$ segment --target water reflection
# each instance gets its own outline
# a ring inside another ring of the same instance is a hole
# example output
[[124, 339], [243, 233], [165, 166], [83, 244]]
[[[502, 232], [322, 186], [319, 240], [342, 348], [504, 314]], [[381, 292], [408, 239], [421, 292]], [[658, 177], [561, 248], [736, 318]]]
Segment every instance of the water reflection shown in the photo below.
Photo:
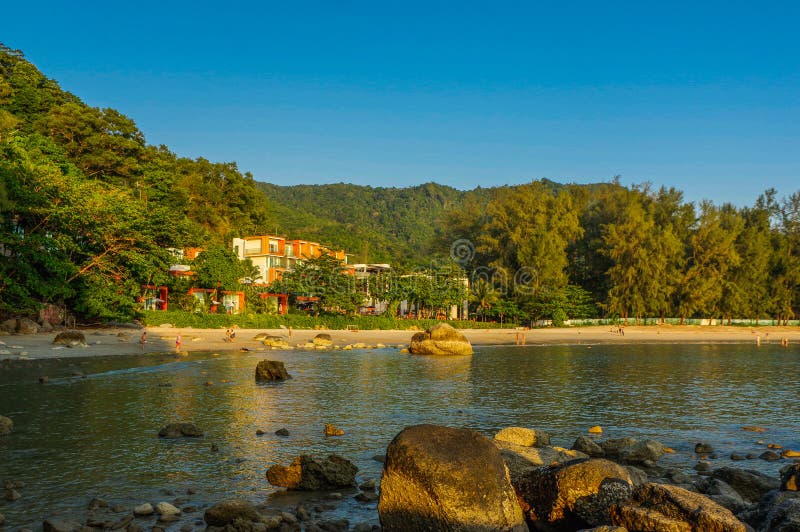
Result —
[[[656, 438], [680, 451], [667, 459], [677, 466], [693, 465], [692, 446], [699, 440], [711, 441], [725, 457], [732, 451], [763, 451], [755, 440], [766, 439], [800, 450], [796, 404], [800, 364], [797, 350], [768, 346], [712, 345], [599, 346], [571, 346], [478, 348], [474, 357], [418, 357], [387, 350], [336, 352], [295, 352], [196, 354], [186, 358], [153, 355], [85, 360], [0, 363], [0, 412], [14, 419], [16, 431], [10, 438], [0, 438], [0, 477], [26, 481], [24, 504], [0, 502], [0, 511], [13, 523], [32, 526], [59, 509], [82, 508], [93, 495], [130, 503], [162, 500], [161, 488], [183, 493], [189, 486], [197, 491], [200, 504], [239, 494], [260, 502], [275, 491], [264, 479], [264, 471], [274, 463], [287, 463], [299, 453], [338, 453], [355, 461], [363, 478], [378, 478], [381, 465], [372, 460], [405, 425], [432, 423], [475, 428], [489, 434], [509, 424], [536, 427], [552, 432], [556, 444], [568, 446], [591, 425], [602, 424], [607, 438], [625, 435]], [[284, 361], [294, 379], [280, 384], [256, 385], [253, 374], [257, 361], [265, 357]], [[207, 432], [203, 439], [168, 441], [157, 439], [158, 429], [169, 422], [191, 420]], [[374, 508], [350, 502], [342, 510], [375, 519]], [[327, 438], [321, 433], [326, 422], [345, 429], [345, 437]], [[781, 465], [756, 460], [745, 465], [774, 474]], [[741, 431], [741, 425], [760, 425], [770, 428], [765, 436]], [[50, 375], [49, 385], [38, 385], [38, 375]], [[289, 438], [273, 434], [278, 428], [288, 428]], [[76, 370], [86, 378], [72, 376]]]

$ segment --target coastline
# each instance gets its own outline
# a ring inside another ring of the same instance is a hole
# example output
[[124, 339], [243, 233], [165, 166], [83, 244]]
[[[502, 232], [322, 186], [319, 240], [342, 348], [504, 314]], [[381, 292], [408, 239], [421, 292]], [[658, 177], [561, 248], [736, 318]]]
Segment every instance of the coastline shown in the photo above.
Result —
[[[328, 333], [337, 347], [359, 344], [374, 348], [380, 345], [390, 348], [407, 346], [416, 330], [364, 330], [358, 331], [336, 330], [242, 329], [236, 329], [236, 340], [232, 343], [225, 342], [225, 330], [166, 327], [160, 326], [143, 329], [113, 328], [81, 329], [89, 346], [68, 348], [54, 346], [52, 342], [57, 333], [17, 334], [0, 337], [0, 360], [21, 358], [34, 359], [98, 356], [109, 356], [171, 352], [175, 350], [175, 338], [179, 332], [182, 338], [181, 352], [249, 350], [269, 352], [254, 336], [260, 333], [285, 337], [290, 346], [308, 343], [319, 333]], [[464, 329], [460, 330], [474, 346], [515, 346], [519, 334], [524, 335], [526, 345], [652, 344], [657, 343], [750, 343], [754, 345], [781, 344], [782, 339], [788, 340], [788, 349], [800, 345], [800, 327], [763, 326], [759, 327], [675, 325], [624, 326], [624, 335], [614, 331], [608, 326], [550, 328], [525, 330], [505, 329]], [[139, 340], [143, 330], [148, 331], [145, 349], [141, 350]]]

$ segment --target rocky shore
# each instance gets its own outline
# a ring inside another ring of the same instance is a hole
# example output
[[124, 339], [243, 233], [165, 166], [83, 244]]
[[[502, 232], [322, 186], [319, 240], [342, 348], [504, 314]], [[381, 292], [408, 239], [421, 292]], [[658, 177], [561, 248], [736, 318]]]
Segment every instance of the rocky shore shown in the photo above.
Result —
[[[715, 467], [716, 454], [712, 446], [704, 442], [695, 443], [697, 465], [693, 474], [659, 465], [660, 458], [673, 451], [657, 441], [628, 438], [603, 439], [600, 426], [578, 436], [570, 449], [550, 445], [550, 434], [526, 427], [508, 427], [489, 438], [473, 430], [432, 425], [419, 425], [405, 428], [390, 442], [385, 455], [375, 458], [384, 462], [382, 479], [359, 478], [357, 467], [345, 457], [300, 455], [289, 465], [276, 464], [265, 471], [265, 482], [286, 488], [292, 498], [273, 497], [257, 504], [243, 498], [199, 503], [192, 488], [181, 494], [162, 489], [163, 498], [134, 504], [88, 497], [85, 507], [70, 514], [50, 516], [41, 523], [45, 532], [85, 532], [122, 529], [130, 532], [204, 529], [214, 531], [369, 531], [373, 530], [568, 531], [586, 530], [625, 532], [700, 531], [730, 531], [787, 532], [800, 530], [800, 462], [795, 451], [773, 444], [777, 458], [762, 455], [751, 459], [784, 461], [778, 478], [745, 468]], [[202, 437], [202, 430], [188, 423], [166, 425], [158, 434], [163, 438]], [[355, 500], [374, 517], [353, 522], [337, 510], [346, 498]], [[2, 483], [6, 504], [18, 504], [25, 491], [25, 483], [5, 478]], [[0, 527], [28, 530], [7, 521], [0, 513]], [[746, 431], [759, 432], [759, 427], [743, 427]]]

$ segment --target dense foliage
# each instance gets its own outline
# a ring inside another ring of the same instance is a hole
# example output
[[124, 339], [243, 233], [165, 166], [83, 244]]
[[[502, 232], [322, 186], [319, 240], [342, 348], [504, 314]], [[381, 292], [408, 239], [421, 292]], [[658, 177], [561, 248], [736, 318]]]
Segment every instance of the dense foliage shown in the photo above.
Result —
[[[618, 181], [587, 186], [561, 185], [545, 179], [518, 186], [461, 191], [432, 183], [404, 189], [367, 187], [342, 184], [282, 187], [254, 181], [252, 174], [239, 172], [236, 164], [178, 157], [165, 146], [150, 146], [134, 121], [114, 110], [90, 107], [38, 71], [20, 52], [0, 45], [0, 315], [32, 314], [46, 304], [59, 305], [84, 318], [127, 319], [137, 314], [158, 285], [170, 287], [171, 307], [192, 309], [195, 301], [185, 294], [190, 286], [246, 291], [249, 311], [269, 311], [254, 285], [242, 285], [240, 280], [258, 281], [252, 265], [238, 262], [230, 251], [231, 237], [273, 233], [310, 240], [350, 252], [355, 262], [391, 263], [394, 271], [361, 284], [351, 277], [331, 276], [338, 264], [309, 264], [286, 276], [283, 284], [268, 289], [317, 295], [330, 310], [352, 314], [363, 301], [359, 292], [387, 302], [392, 315], [404, 299], [424, 316], [436, 316], [467, 298], [472, 315], [483, 321], [553, 320], [555, 324], [571, 318], [718, 317], [793, 319], [800, 313], [800, 192], [782, 199], [769, 189], [749, 207], [685, 202], [679, 190], [621, 186]], [[193, 278], [166, 275], [176, 249], [204, 247]], [[465, 295], [464, 276], [471, 280], [470, 293]]]

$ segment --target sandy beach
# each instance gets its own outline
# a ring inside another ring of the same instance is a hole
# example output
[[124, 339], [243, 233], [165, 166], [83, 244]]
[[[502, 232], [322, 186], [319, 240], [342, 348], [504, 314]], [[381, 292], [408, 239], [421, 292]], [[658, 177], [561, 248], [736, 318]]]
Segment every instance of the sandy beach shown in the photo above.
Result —
[[[665, 325], [661, 326], [624, 326], [624, 335], [606, 326], [522, 330], [506, 329], [467, 329], [461, 330], [473, 345], [515, 345], [519, 335], [527, 345], [637, 343], [724, 343], [781, 344], [782, 339], [786, 339], [790, 348], [800, 345], [800, 327], [679, 326]], [[239, 350], [267, 350], [254, 337], [260, 333], [282, 336], [293, 346], [308, 342], [321, 332], [330, 334], [335, 346], [362, 344], [371, 347], [380, 346], [395, 347], [407, 345], [415, 331], [405, 330], [370, 330], [354, 331], [332, 330], [292, 330], [282, 329], [270, 330], [236, 329], [235, 342], [225, 342], [225, 330], [163, 327], [148, 327], [144, 352], [152, 353], [174, 351], [176, 337], [180, 332], [182, 339], [181, 352]], [[142, 330], [126, 328], [102, 328], [98, 329], [81, 329], [89, 346], [69, 348], [53, 346], [56, 333], [0, 336], [0, 359], [26, 358], [30, 359], [120, 355], [141, 353], [140, 338]]]

